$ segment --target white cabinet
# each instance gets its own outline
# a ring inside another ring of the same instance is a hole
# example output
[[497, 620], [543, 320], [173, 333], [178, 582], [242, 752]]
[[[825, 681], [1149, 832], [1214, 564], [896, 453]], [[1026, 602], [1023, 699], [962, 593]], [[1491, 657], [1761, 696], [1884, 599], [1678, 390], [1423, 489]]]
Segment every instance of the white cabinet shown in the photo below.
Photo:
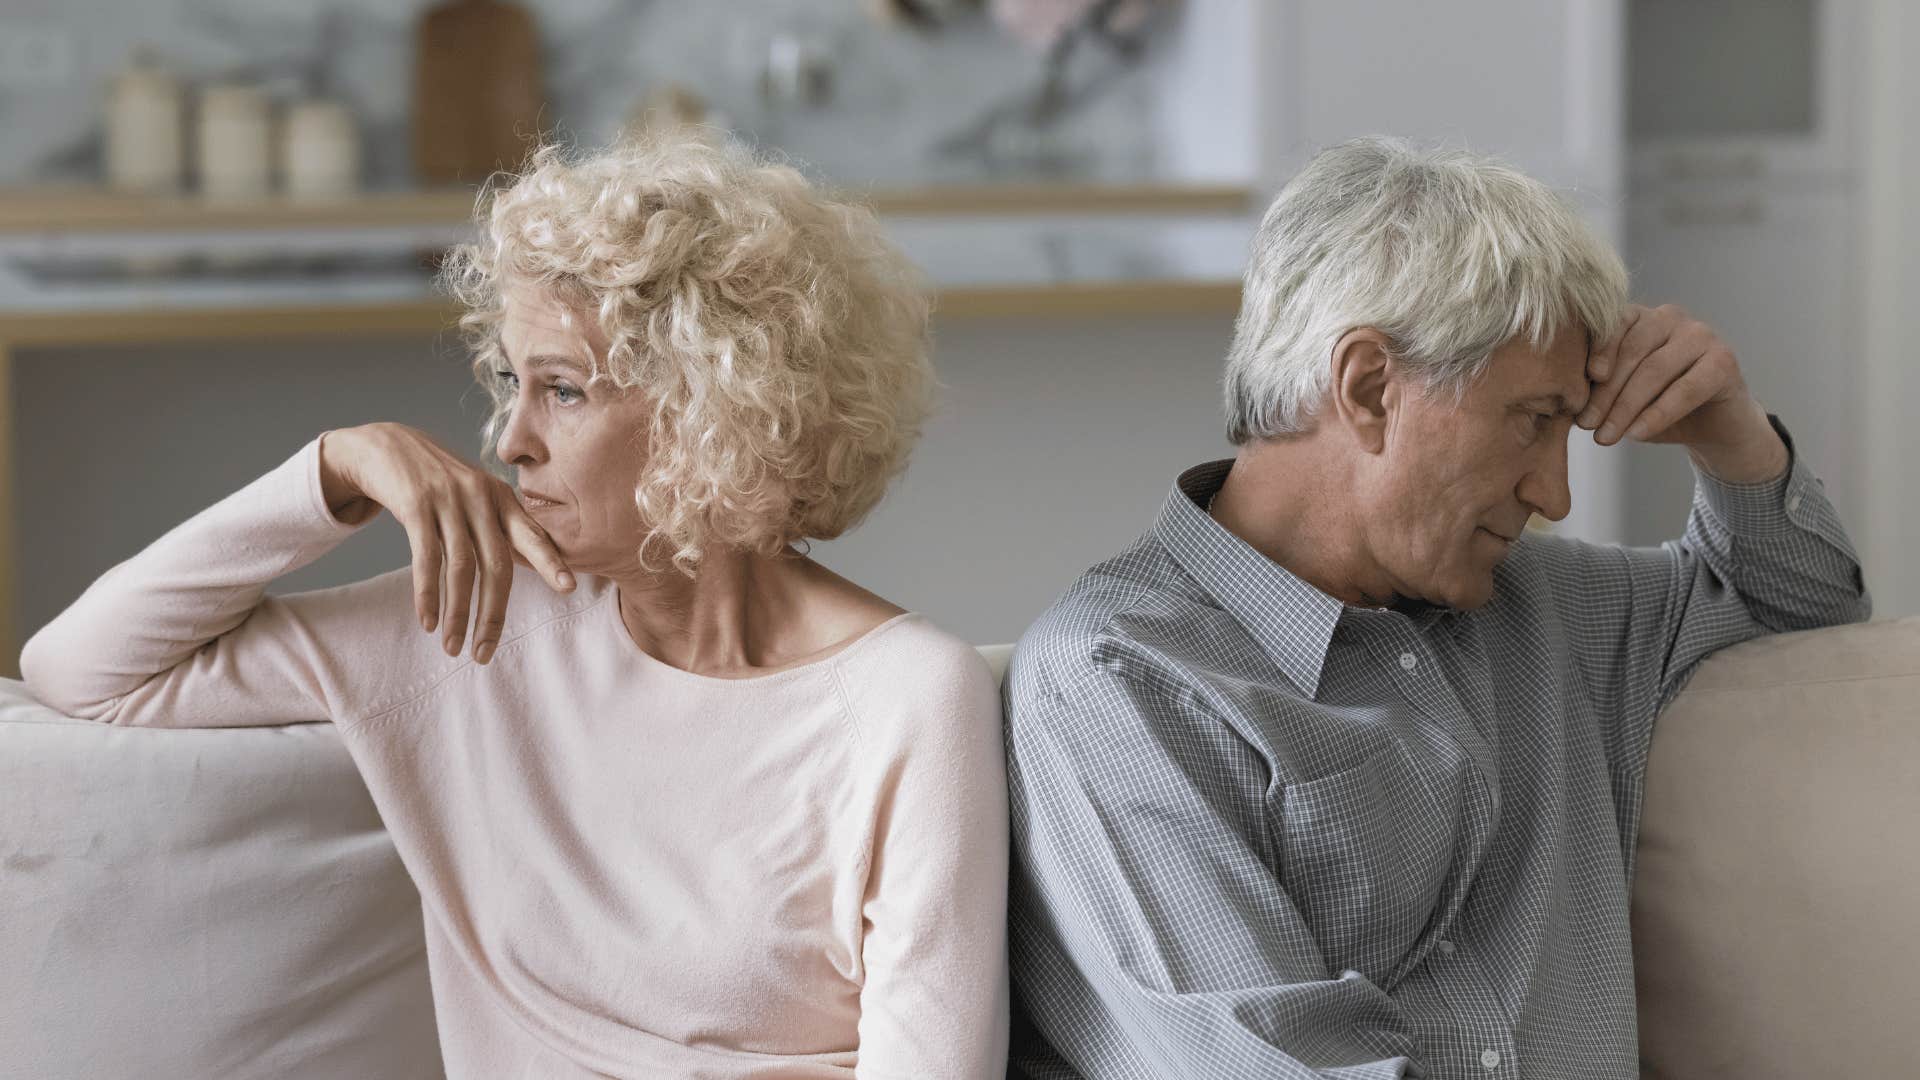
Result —
[[[1735, 348], [1757, 397], [1785, 420], [1846, 520], [1859, 521], [1866, 492], [1858, 490], [1866, 448], [1859, 421], [1865, 407], [1861, 290], [1858, 286], [1858, 75], [1864, 56], [1860, 5], [1850, 0], [1630, 0], [1627, 10], [1630, 173], [1626, 251], [1638, 301], [1678, 303], [1713, 324]], [[1691, 476], [1678, 450], [1634, 446], [1629, 452], [1627, 532], [1638, 543], [1676, 535], [1687, 510]]]
[[1745, 182], [1849, 177], [1854, 171], [1864, 25], [1858, 0], [1629, 0], [1627, 8], [1627, 120], [1631, 174], [1635, 185], [1693, 181]]
[[[1262, 59], [1258, 116], [1263, 176], [1275, 188], [1321, 147], [1359, 135], [1392, 134], [1498, 154], [1548, 183], [1573, 193], [1602, 235], [1617, 245], [1621, 242], [1625, 147], [1623, 129], [1623, 0], [1276, 0], [1257, 6]], [[1575, 510], [1559, 528], [1569, 534], [1607, 542], [1625, 537], [1622, 457], [1575, 435], [1569, 462]]]

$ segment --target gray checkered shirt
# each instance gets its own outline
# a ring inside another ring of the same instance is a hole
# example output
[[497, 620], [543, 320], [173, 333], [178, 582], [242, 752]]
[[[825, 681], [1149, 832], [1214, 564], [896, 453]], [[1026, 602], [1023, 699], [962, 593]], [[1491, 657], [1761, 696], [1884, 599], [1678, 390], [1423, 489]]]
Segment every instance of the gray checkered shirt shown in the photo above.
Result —
[[1755, 635], [1866, 619], [1870, 608], [1851, 545], [1820, 483], [1797, 457], [1787, 476], [1770, 484], [1726, 485], [1699, 474], [1684, 539], [1645, 549], [1598, 546], [1540, 534], [1523, 537], [1498, 569], [1493, 600], [1480, 610], [1346, 608], [1256, 553], [1202, 510], [1232, 465], [1218, 461], [1184, 472], [1149, 533], [1088, 573], [1022, 638], [1009, 671], [1007, 742], [1016, 857], [1010, 920], [1016, 1011], [1013, 1075], [1052, 1078], [1630, 1078], [1637, 1074], [1637, 1027], [1627, 911], [1645, 767], [1655, 717], [1705, 654]]

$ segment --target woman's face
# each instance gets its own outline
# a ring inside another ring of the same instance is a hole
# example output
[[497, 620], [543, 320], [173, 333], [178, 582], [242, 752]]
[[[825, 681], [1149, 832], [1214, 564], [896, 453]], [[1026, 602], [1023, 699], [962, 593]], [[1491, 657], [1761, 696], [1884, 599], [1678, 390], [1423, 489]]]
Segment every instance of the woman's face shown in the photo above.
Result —
[[544, 290], [518, 283], [506, 290], [501, 342], [508, 368], [494, 372], [513, 402], [496, 447], [500, 460], [514, 470], [522, 504], [549, 535], [573, 571], [604, 576], [623, 576], [639, 569], [638, 547], [647, 529], [634, 500], [637, 482], [646, 454], [646, 409], [638, 393], [616, 388], [604, 377], [589, 379], [597, 360], [604, 361], [607, 341], [592, 319], [584, 313], [572, 313]]

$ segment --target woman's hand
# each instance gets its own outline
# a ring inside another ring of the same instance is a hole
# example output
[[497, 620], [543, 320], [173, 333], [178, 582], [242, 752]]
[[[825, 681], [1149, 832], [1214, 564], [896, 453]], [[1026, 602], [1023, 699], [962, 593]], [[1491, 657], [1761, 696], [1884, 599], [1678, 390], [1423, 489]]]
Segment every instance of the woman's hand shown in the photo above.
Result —
[[473, 596], [479, 596], [472, 657], [482, 665], [490, 661], [501, 634], [516, 561], [532, 567], [558, 592], [572, 591], [575, 581], [549, 536], [524, 510], [508, 484], [457, 457], [417, 429], [394, 423], [377, 423], [328, 432], [320, 444], [322, 494], [337, 519], [357, 525], [384, 506], [406, 529], [411, 549], [415, 607], [424, 630], [444, 627], [443, 645], [448, 655], [457, 656], [465, 641]]

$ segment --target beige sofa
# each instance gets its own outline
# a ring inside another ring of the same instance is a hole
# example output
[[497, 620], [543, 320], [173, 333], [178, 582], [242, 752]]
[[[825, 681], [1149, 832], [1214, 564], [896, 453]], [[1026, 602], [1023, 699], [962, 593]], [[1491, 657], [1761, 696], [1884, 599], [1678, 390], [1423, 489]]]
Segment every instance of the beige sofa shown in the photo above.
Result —
[[[66, 1080], [193, 1077], [408, 1078], [440, 1075], [416, 897], [345, 752], [327, 725], [216, 731], [123, 730], [64, 719], [30, 701], [17, 683], [0, 684], [0, 1077]], [[1768, 638], [1713, 657], [1660, 722], [1650, 772], [1634, 910], [1646, 1075], [1658, 1078], [1920, 1076], [1914, 1026], [1920, 984], [1920, 785], [1920, 619]]]

